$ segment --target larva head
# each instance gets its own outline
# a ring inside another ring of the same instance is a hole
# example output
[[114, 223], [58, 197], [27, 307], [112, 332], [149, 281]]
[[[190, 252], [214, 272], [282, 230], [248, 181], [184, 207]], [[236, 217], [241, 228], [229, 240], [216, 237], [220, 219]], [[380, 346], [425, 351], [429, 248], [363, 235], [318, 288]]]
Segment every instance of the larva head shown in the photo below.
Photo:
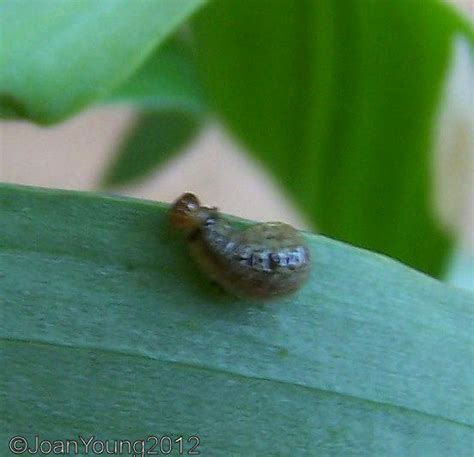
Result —
[[177, 229], [192, 229], [197, 227], [200, 223], [201, 206], [197, 197], [191, 193], [185, 193], [178, 198], [171, 207], [170, 214], [170, 220], [173, 227]]

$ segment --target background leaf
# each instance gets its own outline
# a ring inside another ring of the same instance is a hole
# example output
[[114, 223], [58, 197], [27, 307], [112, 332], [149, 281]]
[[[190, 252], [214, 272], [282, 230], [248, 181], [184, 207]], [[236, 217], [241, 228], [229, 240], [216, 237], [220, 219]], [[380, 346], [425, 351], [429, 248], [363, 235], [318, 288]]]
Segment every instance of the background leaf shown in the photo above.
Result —
[[222, 0], [210, 3], [193, 21], [201, 71], [214, 104], [232, 129], [261, 160], [273, 170], [295, 199], [323, 233], [375, 251], [386, 253], [430, 274], [439, 274], [449, 243], [433, 219], [430, 198], [429, 155], [433, 120], [454, 33], [463, 33], [473, 38], [472, 28], [448, 7], [437, 1], [379, 0], [260, 1]]
[[174, 37], [159, 48], [134, 77], [127, 81], [109, 97], [111, 102], [128, 103], [140, 110], [145, 110], [129, 133], [105, 171], [102, 184], [109, 186], [124, 184], [147, 175], [181, 149], [196, 135], [202, 119], [206, 113], [206, 103], [189, 47], [183, 39]]
[[0, 296], [2, 315], [0, 322], [0, 403], [0, 440], [5, 447], [9, 437], [19, 434], [52, 438], [96, 435], [100, 439], [143, 439], [150, 435], [200, 435], [202, 455], [287, 455], [418, 456], [470, 456], [474, 437], [471, 388], [473, 384], [473, 295], [440, 283], [384, 257], [318, 236], [305, 234], [315, 261], [309, 284], [296, 296], [264, 306], [231, 298], [212, 286], [191, 263], [182, 238], [171, 232], [167, 217], [167, 206], [156, 203], [84, 193], [44, 190], [3, 185], [0, 189]]
[[155, 110], [182, 110], [198, 115], [203, 113], [206, 109], [206, 102], [190, 49], [186, 41], [175, 36], [159, 47], [133, 77], [127, 80], [109, 96], [110, 102], [127, 103]]
[[162, 164], [194, 137], [199, 128], [199, 120], [196, 116], [185, 111], [176, 111], [165, 110], [161, 111], [152, 111], [141, 115], [136, 124], [119, 149], [104, 175], [103, 184], [107, 186], [124, 184], [137, 179], [142, 178]]
[[155, 47], [205, 1], [201, 0], [185, 0], [175, 1], [163, 0], [131, 2], [127, 0], [103, 0], [99, 2], [91, 0], [63, 1], [59, 0], [5, 0], [0, 3], [0, 25], [2, 32], [0, 87], [0, 112], [3, 116], [27, 118], [39, 123], [51, 123], [61, 120], [103, 97], [133, 74], [149, 55]]

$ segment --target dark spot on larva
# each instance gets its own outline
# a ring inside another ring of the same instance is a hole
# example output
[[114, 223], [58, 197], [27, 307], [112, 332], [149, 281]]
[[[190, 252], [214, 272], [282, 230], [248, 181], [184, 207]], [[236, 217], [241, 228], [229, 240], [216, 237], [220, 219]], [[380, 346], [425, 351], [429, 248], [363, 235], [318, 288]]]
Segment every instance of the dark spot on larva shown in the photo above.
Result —
[[237, 248], [233, 256], [233, 258], [241, 263], [247, 264], [250, 266], [252, 264], [253, 254], [250, 249], [247, 248], [249, 247], [239, 247], [241, 248]]
[[275, 269], [280, 266], [281, 262], [280, 255], [276, 253], [271, 253], [270, 256], [270, 267], [271, 269]]
[[283, 358], [287, 358], [289, 356], [289, 352], [287, 348], [282, 347], [280, 348], [279, 348], [277, 353], [279, 357], [283, 359]]
[[193, 242], [197, 240], [200, 236], [201, 232], [201, 229], [200, 228], [196, 228], [188, 234], [188, 240], [189, 242]]

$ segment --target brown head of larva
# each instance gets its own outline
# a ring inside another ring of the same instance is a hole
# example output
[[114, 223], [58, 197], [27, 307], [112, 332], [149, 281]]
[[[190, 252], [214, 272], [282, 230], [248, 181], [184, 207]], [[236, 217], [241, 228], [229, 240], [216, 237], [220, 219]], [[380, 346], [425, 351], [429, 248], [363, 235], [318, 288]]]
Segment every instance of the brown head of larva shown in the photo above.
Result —
[[197, 197], [191, 193], [185, 193], [178, 198], [171, 207], [170, 214], [170, 220], [173, 227], [177, 229], [194, 229], [200, 224], [200, 218], [201, 206]]

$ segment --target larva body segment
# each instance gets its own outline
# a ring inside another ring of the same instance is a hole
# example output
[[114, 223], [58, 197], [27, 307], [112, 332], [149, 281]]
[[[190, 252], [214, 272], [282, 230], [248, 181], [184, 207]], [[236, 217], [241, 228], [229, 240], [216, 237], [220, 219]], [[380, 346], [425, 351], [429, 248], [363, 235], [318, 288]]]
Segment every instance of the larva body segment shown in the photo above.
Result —
[[[185, 194], [176, 201], [171, 210], [171, 222], [177, 228], [186, 228], [189, 232], [188, 238], [192, 255], [205, 272], [226, 290], [238, 296], [262, 299], [278, 298], [295, 292], [307, 279], [311, 265], [309, 251], [300, 233], [288, 224], [278, 222], [260, 223], [240, 231], [234, 229], [224, 222], [215, 208], [201, 207], [195, 195]], [[189, 206], [186, 202], [193, 202]]]

